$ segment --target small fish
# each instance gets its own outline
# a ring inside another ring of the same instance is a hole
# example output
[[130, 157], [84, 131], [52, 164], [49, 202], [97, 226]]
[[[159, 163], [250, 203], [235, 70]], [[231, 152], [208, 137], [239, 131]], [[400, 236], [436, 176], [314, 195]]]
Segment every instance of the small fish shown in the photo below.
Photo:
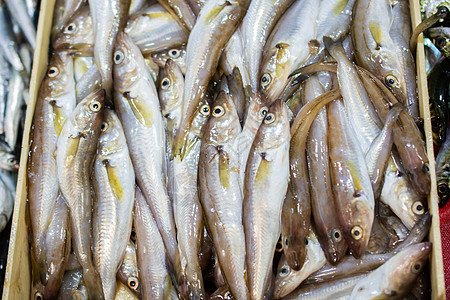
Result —
[[31, 18], [28, 14], [24, 1], [9, 0], [5, 0], [5, 2], [14, 19], [19, 25], [20, 28], [31, 47], [34, 49], [36, 48], [36, 29]]
[[437, 187], [439, 198], [439, 203], [440, 207], [444, 206], [447, 202], [450, 196], [450, 188], [449, 190], [450, 184], [450, 128], [448, 128], [447, 133], [447, 137], [438, 154], [436, 160], [436, 173]]
[[73, 16], [77, 14], [78, 11], [84, 7], [87, 7], [86, 3], [89, 2], [86, 0], [56, 0], [55, 7], [54, 6], [53, 25], [51, 34], [53, 42], [56, 37], [56, 35], [62, 31], [67, 25], [71, 23], [70, 20]]
[[24, 101], [22, 92], [24, 88], [24, 83], [21, 75], [17, 71], [13, 71], [11, 78], [9, 82], [9, 91], [7, 97], [6, 103], [4, 123], [3, 125], [5, 133], [5, 140], [8, 145], [11, 149], [15, 149], [18, 136], [19, 132], [19, 128], [21, 116], [21, 111]]
[[117, 272], [117, 276], [118, 280], [128, 287], [134, 294], [138, 296], [142, 296], [141, 291], [141, 286], [137, 262], [137, 257], [136, 246], [134, 242], [130, 239], [126, 248], [124, 257], [122, 263], [119, 268]]

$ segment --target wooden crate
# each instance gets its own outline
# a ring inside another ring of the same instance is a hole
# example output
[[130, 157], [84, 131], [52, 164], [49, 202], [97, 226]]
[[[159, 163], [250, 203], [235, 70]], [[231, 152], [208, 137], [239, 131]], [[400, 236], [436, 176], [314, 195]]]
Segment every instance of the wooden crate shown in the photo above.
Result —
[[[28, 231], [25, 218], [25, 211], [27, 191], [26, 174], [30, 141], [29, 136], [39, 87], [47, 69], [49, 49], [49, 43], [55, 0], [42, 0], [37, 33], [37, 44], [34, 59], [29, 92], [30, 97], [26, 115], [25, 128], [24, 130], [15, 204], [4, 286], [3, 299], [25, 299], [30, 297], [31, 287], [31, 275], [30, 256], [28, 240]], [[417, 53], [417, 66], [418, 86], [421, 115], [424, 119], [424, 127], [426, 134], [426, 142], [430, 165], [432, 190], [428, 200], [430, 212], [433, 217], [429, 237], [433, 245], [432, 254], [430, 258], [431, 266], [432, 299], [445, 299], [445, 288], [443, 268], [441, 240], [439, 222], [438, 203], [435, 170], [435, 164], [428, 97], [427, 80], [425, 66], [425, 58], [422, 34], [418, 40]], [[421, 20], [419, 0], [410, 0], [411, 13], [413, 26], [417, 26]], [[117, 298], [126, 299], [127, 295], [124, 286], [120, 286], [121, 290]]]

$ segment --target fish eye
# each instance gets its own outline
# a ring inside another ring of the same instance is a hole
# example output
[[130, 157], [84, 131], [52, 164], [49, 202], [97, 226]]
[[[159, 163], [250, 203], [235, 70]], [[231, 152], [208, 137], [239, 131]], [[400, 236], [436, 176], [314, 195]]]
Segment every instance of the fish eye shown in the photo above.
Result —
[[108, 123], [104, 122], [102, 122], [101, 126], [101, 130], [102, 132], [106, 131], [109, 127]]
[[229, 291], [227, 291], [224, 295], [224, 299], [233, 299], [233, 297]]
[[261, 108], [259, 114], [261, 118], [265, 118], [264, 117], [268, 112], [268, 108], [265, 106]]
[[265, 73], [261, 78], [261, 86], [264, 87], [268, 85], [271, 81], [271, 79], [272, 79], [270, 74], [269, 73]]
[[73, 33], [71, 32], [75, 31], [76, 27], [75, 23], [71, 23], [67, 25], [64, 30], [64, 33]]
[[102, 107], [101, 103], [97, 101], [94, 101], [90, 103], [89, 107], [92, 112], [96, 112], [100, 111]]
[[265, 118], [264, 121], [265, 124], [269, 124], [273, 123], [275, 119], [275, 115], [271, 113], [268, 113]]
[[449, 190], [448, 185], [445, 183], [440, 183], [438, 186], [438, 193], [440, 196], [444, 196], [447, 195], [447, 194]]
[[284, 265], [280, 270], [280, 275], [284, 277], [284, 276], [288, 275], [289, 271], [290, 271], [290, 267], [288, 265]]
[[137, 290], [139, 286], [139, 284], [138, 279], [134, 277], [130, 277], [129, 279], [128, 277], [128, 287], [133, 290]]
[[445, 18], [447, 16], [448, 12], [448, 11], [447, 7], [443, 6], [439, 6], [437, 9], [438, 15], [439, 13], [440, 18]]
[[180, 51], [177, 49], [171, 49], [168, 53], [170, 58], [175, 59], [179, 57], [180, 55]]
[[351, 230], [351, 234], [353, 238], [353, 239], [358, 240], [360, 240], [362, 238], [363, 234], [363, 229], [359, 226], [358, 225], [354, 226]]
[[305, 239], [305, 245], [308, 245], [309, 243], [309, 241], [306, 237]]
[[334, 229], [331, 234], [333, 240], [337, 242], [340, 242], [342, 239], [342, 235], [340, 231], [341, 230], [335, 229]]
[[398, 86], [398, 79], [393, 75], [387, 75], [385, 81], [387, 86], [392, 87], [390, 88], [394, 88]]
[[441, 49], [446, 45], [446, 39], [443, 37], [438, 37], [440, 38], [436, 38], [435, 43], [438, 48]]
[[209, 105], [206, 104], [204, 105], [200, 108], [200, 113], [205, 116], [209, 116], [210, 113], [210, 109]]
[[224, 115], [225, 111], [225, 109], [221, 106], [217, 106], [213, 108], [212, 115], [215, 117], [220, 117]]
[[412, 272], [415, 273], [419, 273], [422, 267], [422, 263], [418, 262], [414, 263], [413, 262], [411, 269]]
[[418, 201], [414, 202], [412, 206], [412, 210], [415, 214], [420, 215], [424, 214], [425, 210], [423, 205], [421, 201]]
[[114, 62], [115, 64], [119, 64], [123, 61], [124, 57], [124, 53], [120, 50], [117, 50], [114, 54]]
[[276, 245], [276, 252], [282, 252], [284, 247], [283, 248], [283, 244], [282, 241], [278, 241]]
[[170, 87], [171, 83], [170, 79], [167, 77], [166, 77], [162, 79], [161, 84], [161, 88], [164, 89], [168, 89]]
[[429, 172], [429, 168], [428, 164], [424, 164], [422, 168], [425, 173], [428, 173]]
[[53, 66], [54, 67], [49, 68], [47, 75], [52, 78], [58, 75], [59, 73], [59, 69], [57, 67]]
[[12, 164], [10, 165], [15, 164], [17, 163], [15, 158], [12, 157], [7, 160], [8, 164]]
[[44, 299], [43, 295], [39, 292], [36, 292], [34, 298], [36, 300], [44, 300]]

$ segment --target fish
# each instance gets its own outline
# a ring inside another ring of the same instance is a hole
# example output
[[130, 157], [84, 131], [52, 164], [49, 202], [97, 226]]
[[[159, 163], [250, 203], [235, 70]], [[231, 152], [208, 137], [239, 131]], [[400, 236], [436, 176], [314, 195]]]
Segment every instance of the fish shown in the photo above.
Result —
[[196, 16], [187, 2], [182, 0], [159, 0], [158, 3], [162, 5], [173, 17], [183, 28], [188, 33], [192, 31], [195, 25], [196, 21]]
[[210, 295], [209, 300], [230, 300], [234, 299], [234, 298], [226, 285], [219, 287], [215, 292]]
[[56, 35], [62, 31], [67, 25], [71, 23], [70, 20], [73, 16], [77, 14], [80, 9], [86, 7], [87, 0], [56, 0], [54, 11], [51, 35], [52, 37], [52, 41], [54, 41]]
[[0, 110], [0, 134], [4, 134], [4, 126], [3, 126], [5, 114], [6, 104], [9, 80], [11, 76], [12, 72], [10, 65], [8, 63], [5, 58], [1, 55], [0, 56]]
[[88, 95], [101, 87], [101, 78], [100, 74], [96, 65], [93, 65], [87, 70], [79, 80], [77, 80], [75, 89], [77, 101], [81, 101], [83, 99]]
[[6, 8], [3, 3], [0, 7], [0, 31], [5, 40], [0, 46], [0, 50], [3, 58], [10, 63], [17, 72], [24, 72], [25, 68], [18, 53], [18, 44], [15, 39], [15, 38], [11, 29], [11, 20], [8, 18]]
[[446, 139], [439, 152], [436, 158], [436, 174], [437, 188], [439, 199], [439, 206], [442, 207], [445, 205], [449, 198], [450, 194], [449, 185], [450, 187], [450, 127], [447, 131], [447, 135]]
[[[157, 91], [139, 48], [135, 45], [131, 38], [121, 31], [117, 36], [117, 41], [114, 51], [114, 103], [116, 111], [122, 123], [134, 168], [137, 184], [141, 189], [154, 216], [168, 253], [168, 257], [172, 266], [176, 265], [177, 248], [176, 233], [172, 204], [169, 198], [165, 180], [166, 172], [166, 147], [163, 116], [162, 117]], [[151, 145], [151, 150], [149, 153], [149, 145]]]
[[24, 35], [27, 41], [34, 50], [36, 47], [36, 29], [34, 25], [32, 20], [28, 14], [24, 1], [9, 0], [5, 0], [5, 3], [14, 19], [16, 21]]
[[185, 85], [183, 105], [183, 115], [175, 141], [174, 155], [180, 155], [182, 159], [187, 154], [186, 141], [187, 134], [195, 116], [195, 111], [204, 104], [201, 100], [214, 73], [218, 65], [221, 54], [227, 42], [244, 16], [250, 1], [248, 0], [231, 1], [219, 0], [215, 0], [206, 2], [200, 13], [189, 37], [186, 52], [186, 66]]
[[349, 299], [365, 299], [369, 297], [374, 298], [384, 298], [391, 297], [400, 298], [408, 293], [426, 262], [431, 251], [431, 244], [426, 242], [408, 246], [398, 253], [377, 269], [369, 274], [366, 279], [360, 281], [354, 288]]
[[[138, 266], [143, 299], [166, 299], [170, 292], [172, 284], [168, 270], [168, 266], [166, 260], [166, 254], [163, 240], [154, 218], [148, 206], [145, 197], [137, 185], [136, 187], [134, 209], [134, 225], [136, 232], [136, 249]], [[154, 259], [156, 257], [159, 259]]]
[[268, 105], [279, 97], [284, 87], [289, 75], [296, 69], [304, 65], [310, 57], [315, 51], [314, 46], [317, 33], [317, 26], [316, 22], [319, 12], [320, 5], [317, 5], [317, 1], [311, 0], [300, 0], [294, 2], [286, 11], [277, 23], [269, 36], [263, 51], [262, 63], [260, 70], [261, 75], [259, 83], [261, 92], [266, 96]]
[[435, 28], [429, 28], [427, 31], [427, 36], [432, 40], [434, 45], [446, 56], [444, 57], [449, 57], [450, 55], [450, 35], [449, 28], [447, 27], [437, 27]]
[[297, 271], [291, 268], [284, 257], [282, 257], [278, 266], [274, 287], [273, 295], [276, 300], [286, 296], [296, 289], [308, 276], [323, 267], [326, 262], [326, 258], [316, 235], [313, 230], [310, 230], [307, 240], [306, 246], [307, 250], [306, 260], [301, 269]]
[[251, 148], [246, 166], [243, 205], [243, 221], [246, 244], [246, 261], [248, 285], [251, 299], [261, 299], [269, 287], [269, 283], [271, 276], [272, 259], [279, 236], [282, 206], [285, 194], [287, 190], [289, 175], [289, 141], [290, 137], [287, 107], [282, 100], [278, 100], [272, 105], [263, 122], [258, 130]]
[[130, 36], [144, 55], [181, 46], [187, 43], [188, 36], [181, 26], [178, 23], [160, 4], [156, 3], [141, 11], [137, 14], [130, 16], [125, 27], [124, 32]]
[[177, 64], [180, 68], [183, 74], [186, 74], [186, 48], [185, 46], [181, 46], [178, 48], [171, 48], [173, 49], [166, 50], [151, 54], [151, 55], [152, 60], [161, 68], [165, 68], [164, 67], [168, 59], [171, 59], [177, 63]]
[[136, 247], [135, 243], [131, 240], [129, 240], [126, 248], [124, 257], [122, 262], [117, 272], [117, 279], [125, 285], [136, 295], [142, 297], [141, 290], [141, 281], [139, 276], [139, 272], [137, 262], [137, 256]]
[[88, 6], [84, 6], [77, 11], [68, 21], [66, 25], [62, 30], [55, 34], [52, 46], [55, 51], [68, 51], [76, 56], [94, 56], [94, 44], [95, 42], [93, 18], [91, 16], [91, 12]]
[[18, 136], [19, 132], [19, 128], [21, 116], [21, 111], [23, 103], [23, 97], [22, 92], [24, 88], [24, 82], [21, 75], [17, 71], [13, 71], [9, 84], [8, 88], [9, 90], [6, 101], [5, 115], [4, 122], [3, 126], [5, 135], [5, 140], [8, 145], [11, 149], [15, 149]]
[[46, 241], [45, 236], [52, 218], [59, 191], [55, 153], [57, 142], [63, 127], [75, 108], [76, 102], [74, 91], [73, 68], [72, 57], [65, 53], [57, 53], [51, 57], [47, 72], [39, 88], [30, 137], [30, 150], [27, 168], [28, 189], [27, 194], [31, 233], [31, 253], [34, 273], [38, 275], [40, 281], [45, 284], [46, 260]]
[[105, 299], [114, 299], [116, 291], [116, 273], [124, 256], [128, 241], [124, 236], [130, 236], [132, 224], [132, 214], [135, 196], [135, 176], [122, 125], [116, 113], [109, 109], [105, 109], [98, 146], [93, 168], [93, 184], [95, 195], [93, 206], [92, 228], [93, 236], [93, 256], [102, 284]]
[[113, 78], [112, 74], [114, 61], [113, 54], [117, 35], [125, 26], [128, 15], [130, 2], [132, 0], [89, 0], [89, 6], [93, 24], [94, 34], [94, 54], [95, 62], [101, 75], [102, 81], [102, 88], [106, 90], [107, 99], [112, 99]]
[[250, 299], [249, 291], [245, 274], [246, 245], [242, 220], [243, 211], [242, 210], [243, 198], [240, 187], [240, 164], [238, 152], [239, 135], [242, 129], [239, 120], [239, 116], [230, 95], [222, 90], [215, 100], [210, 119], [205, 127], [205, 135], [202, 142], [199, 163], [199, 174], [200, 198], [207, 223], [207, 227], [214, 243], [218, 259], [218, 265], [233, 297], [237, 299]]
[[61, 193], [69, 207], [70, 221], [70, 226], [72, 234], [72, 243], [79, 262], [83, 269], [83, 279], [90, 298], [103, 298], [103, 293], [99, 276], [93, 262], [91, 251], [91, 230], [92, 214], [91, 209], [93, 202], [91, 191], [92, 182], [90, 177], [92, 164], [96, 153], [98, 140], [100, 133], [105, 100], [105, 91], [101, 89], [92, 93], [77, 105], [71, 116], [65, 123], [57, 142], [56, 157], [57, 174]]
[[[71, 270], [66, 272], [63, 277], [61, 287], [58, 295], [58, 299], [72, 299], [76, 296], [81, 296], [85, 294], [82, 290], [85, 290], [82, 279], [82, 269], [77, 269], [75, 270]], [[80, 297], [75, 299], [85, 299]]]
[[144, 7], [146, 7], [145, 6], [147, 2], [146, 0], [131, 0], [129, 11], [129, 14], [132, 15], [136, 13]]
[[8, 146], [6, 145], [1, 145], [2, 143], [0, 142], [0, 168], [7, 171], [14, 171], [19, 169], [19, 165], [18, 161], [16, 157], [13, 153], [11, 153]]

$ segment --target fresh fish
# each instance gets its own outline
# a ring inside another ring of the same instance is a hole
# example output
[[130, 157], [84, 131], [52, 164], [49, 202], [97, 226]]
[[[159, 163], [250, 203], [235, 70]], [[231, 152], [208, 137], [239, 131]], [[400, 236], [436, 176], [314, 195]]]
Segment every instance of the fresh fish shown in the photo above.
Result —
[[242, 77], [238, 68], [234, 68], [231, 74], [225, 78], [228, 85], [229, 93], [232, 99], [237, 111], [241, 125], [244, 121], [244, 116], [246, 112], [246, 109], [249, 105], [248, 99], [251, 97], [247, 97]]
[[96, 65], [91, 66], [76, 83], [76, 87], [75, 89], [77, 101], [81, 101], [83, 99], [88, 95], [94, 91], [100, 88], [101, 84], [101, 78], [100, 74]]
[[241, 31], [243, 43], [243, 48], [245, 48], [244, 59], [249, 75], [251, 88], [251, 92], [254, 93], [259, 89], [260, 84], [263, 80], [260, 76], [260, 66], [263, 55], [263, 48], [270, 33], [282, 15], [286, 10], [294, 1], [292, 0], [282, 0], [278, 1], [266, 0], [259, 0], [255, 1], [252, 1], [244, 18], [241, 25]]
[[181, 46], [178, 48], [174, 48], [167, 50], [162, 51], [155, 53], [152, 54], [151, 57], [156, 64], [161, 68], [165, 68], [164, 67], [168, 59], [172, 59], [181, 69], [184, 75], [185, 73], [186, 75], [186, 50], [185, 46]]
[[7, 185], [3, 180], [4, 179], [0, 179], [0, 187], [1, 191], [0, 196], [1, 194], [0, 203], [0, 232], [3, 231], [11, 218], [14, 206], [15, 190], [11, 191]]
[[285, 257], [280, 260], [275, 281], [273, 296], [276, 299], [280, 299], [289, 294], [297, 288], [308, 276], [321, 268], [325, 265], [326, 261], [325, 255], [317, 238], [313, 230], [310, 230], [310, 234], [307, 238], [306, 249], [307, 254], [305, 262], [300, 270], [296, 271], [290, 267], [285, 258]]
[[335, 197], [338, 218], [343, 230], [343, 234], [350, 249], [356, 258], [360, 257], [364, 252], [369, 240], [372, 225], [374, 217], [374, 197], [368, 171], [363, 153], [356, 139], [344, 108], [344, 104], [340, 101], [334, 101], [328, 105], [327, 114], [328, 112], [329, 144], [329, 151], [332, 174], [333, 190]]
[[[58, 295], [58, 299], [62, 300], [63, 299], [73, 299], [75, 295], [76, 296], [80, 295], [80, 291], [83, 287], [82, 288], [83, 283], [82, 279], [83, 272], [82, 274], [82, 269], [77, 269], [79, 270], [74, 270], [68, 271], [63, 275], [61, 287]], [[75, 298], [76, 299], [84, 299], [82, 298]]]
[[172, 16], [160, 4], [156, 3], [135, 15], [130, 16], [127, 22], [127, 25], [124, 30], [133, 40], [140, 49], [143, 54], [149, 54], [167, 49], [178, 47], [186, 43], [188, 39], [188, 35]]
[[282, 206], [288, 183], [289, 175], [289, 141], [290, 137], [287, 106], [279, 99], [271, 107], [257, 133], [249, 154], [246, 168], [243, 207], [243, 220], [246, 243], [246, 252], [247, 278], [250, 291], [251, 299], [261, 299], [268, 288], [271, 274], [273, 256], [279, 236]]
[[114, 299], [116, 288], [116, 273], [124, 256], [128, 240], [122, 237], [130, 236], [132, 223], [132, 214], [135, 196], [135, 176], [122, 125], [114, 111], [106, 109], [104, 113], [104, 120], [101, 126], [101, 131], [97, 153], [94, 163], [93, 184], [96, 197], [93, 206], [93, 254], [95, 263], [101, 279], [105, 299]]
[[230, 300], [234, 299], [234, 298], [226, 285], [219, 287], [214, 293], [210, 295], [209, 300]]
[[400, 299], [409, 292], [411, 288], [427, 260], [431, 250], [431, 244], [427, 242], [416, 244], [402, 250], [376, 270], [370, 273], [368, 277], [358, 283], [353, 290], [350, 299], [387, 298], [391, 297]]
[[54, 41], [51, 45], [55, 51], [68, 51], [76, 56], [94, 56], [94, 42], [95, 42], [93, 18], [91, 16], [90, 10], [88, 6], [84, 6], [75, 13], [68, 21], [66, 26], [54, 36]]
[[182, 159], [187, 153], [186, 138], [198, 107], [203, 106], [202, 97], [206, 90], [209, 82], [213, 75], [218, 65], [221, 54], [228, 40], [231, 36], [244, 15], [249, 4], [249, 0], [241, 0], [233, 2], [229, 2], [224, 0], [213, 0], [206, 2], [201, 11], [189, 37], [186, 53], [186, 64], [187, 66], [183, 105], [183, 116], [175, 141], [174, 156], [180, 155]]
[[439, 204], [442, 208], [449, 199], [450, 193], [449, 189], [450, 185], [450, 128], [448, 128], [447, 133], [447, 137], [438, 154], [436, 160], [436, 173], [437, 187], [439, 198]]
[[[168, 196], [166, 186], [165, 173], [166, 147], [163, 118], [155, 85], [148, 71], [143, 57], [139, 49], [125, 33], [119, 32], [114, 54], [114, 101], [115, 107], [124, 128], [125, 134], [136, 176], [137, 184], [141, 189], [154, 216], [167, 250], [170, 263], [175, 266], [177, 251], [176, 233], [171, 201]], [[148, 150], [151, 145], [151, 151]]]
[[28, 191], [27, 196], [32, 236], [31, 243], [31, 253], [34, 261], [33, 272], [37, 273], [42, 283], [45, 283], [46, 259], [46, 241], [45, 236], [52, 218], [58, 195], [59, 187], [54, 153], [57, 145], [57, 140], [66, 121], [71, 115], [76, 103], [74, 91], [73, 68], [72, 57], [65, 53], [58, 53], [52, 56], [47, 73], [42, 82], [38, 94], [30, 138], [30, 151], [27, 169]]
[[103, 294], [100, 281], [92, 259], [91, 250], [91, 228], [92, 216], [91, 209], [92, 205], [91, 184], [90, 176], [92, 163], [97, 149], [97, 143], [100, 132], [103, 112], [105, 90], [97, 90], [88, 96], [78, 104], [74, 111], [63, 127], [57, 144], [56, 159], [58, 179], [61, 192], [69, 208], [73, 247], [79, 262], [83, 269], [83, 280], [86, 285], [90, 298], [103, 298]]
[[245, 258], [246, 248], [244, 232], [242, 221], [242, 206], [243, 200], [240, 185], [240, 170], [238, 150], [239, 135], [241, 131], [241, 127], [236, 109], [230, 95], [221, 91], [215, 101], [212, 116], [206, 126], [200, 155], [199, 172], [200, 196], [209, 231], [213, 239], [221, 271], [234, 298], [239, 299], [249, 299], [250, 297], [246, 282], [245, 271]]
[[446, 57], [450, 57], [450, 29], [447, 27], [437, 27], [435, 28], [431, 28], [427, 30], [427, 34], [434, 44]]
[[[19, 55], [23, 65], [24, 65], [26, 75], [27, 74], [31, 74], [32, 62], [34, 53], [30, 46], [26, 43], [22, 43], [19, 48]], [[29, 85], [29, 79], [27, 78], [23, 78], [23, 79], [27, 86]]]
[[314, 0], [300, 0], [294, 2], [287, 10], [280, 19], [270, 34], [263, 52], [262, 63], [260, 70], [261, 76], [259, 84], [262, 92], [267, 98], [268, 104], [276, 100], [281, 93], [290, 74], [296, 69], [304, 65], [310, 56], [314, 54], [314, 50], [315, 38], [317, 34], [317, 26], [316, 22], [319, 12], [320, 5]]
[[134, 211], [134, 224], [136, 232], [136, 241], [137, 259], [142, 291], [143, 299], [166, 299], [172, 285], [168, 271], [168, 267], [166, 261], [166, 254], [164, 244], [156, 223], [148, 206], [145, 197], [136, 185], [136, 195]]
[[[407, 106], [409, 114], [414, 117], [418, 117], [419, 115], [417, 98], [415, 92], [415, 75], [410, 73], [415, 71], [404, 64], [411, 63], [412, 58], [410, 52], [402, 50], [402, 47], [409, 49], [408, 44], [403, 41], [400, 46], [398, 41], [403, 40], [401, 31], [405, 30], [408, 21], [402, 17], [402, 12], [393, 9], [388, 1], [378, 1], [364, 0], [355, 2], [352, 35], [356, 50], [355, 54], [358, 65], [370, 71], [391, 90], [400, 103]], [[403, 9], [401, 5], [399, 9]]]
[[7, 149], [2, 149], [0, 145], [0, 168], [4, 170], [11, 171], [18, 170], [19, 166], [19, 164], [14, 154], [9, 152], [9, 147], [6, 146]]
[[57, 34], [64, 30], [71, 22], [72, 17], [77, 14], [79, 10], [86, 6], [87, 0], [56, 0], [54, 10], [53, 21], [52, 34], [51, 32], [53, 41]]
[[137, 296], [142, 297], [141, 290], [141, 282], [139, 276], [137, 261], [137, 257], [136, 246], [134, 242], [130, 240], [128, 242], [123, 260], [117, 272], [117, 279], [125, 285]]
[[17, 72], [23, 72], [25, 69], [23, 64], [17, 51], [18, 50], [18, 46], [12, 31], [11, 30], [11, 20], [8, 18], [5, 6], [6, 5], [0, 4], [0, 30], [2, 37], [3, 35], [4, 41], [0, 45], [0, 50], [3, 58], [9, 62]]
[[92, 18], [95, 38], [94, 43], [94, 55], [95, 61], [101, 75], [102, 81], [102, 88], [106, 90], [107, 99], [112, 99], [113, 80], [112, 76], [114, 56], [113, 53], [116, 42], [117, 33], [125, 27], [131, 0], [89, 0], [90, 13]]
[[9, 91], [7, 96], [5, 114], [4, 123], [3, 125], [5, 133], [5, 140], [8, 145], [11, 149], [15, 149], [18, 136], [19, 132], [19, 128], [21, 116], [21, 111], [23, 103], [23, 97], [22, 92], [24, 88], [24, 83], [21, 75], [17, 71], [13, 71], [9, 84], [8, 89]]
[[14, 19], [18, 24], [25, 37], [32, 48], [35, 49], [36, 47], [36, 29], [34, 25], [32, 20], [28, 14], [24, 1], [10, 0], [5, 0], [5, 2]]
[[93, 57], [74, 57], [74, 74], [75, 80], [76, 82], [80, 81], [81, 77], [92, 67], [95, 66], [94, 59]]
[[1, 54], [0, 57], [0, 134], [4, 134], [4, 130], [3, 126], [5, 114], [6, 105], [6, 101], [7, 97], [9, 81], [11, 77], [12, 71], [10, 66], [6, 60]]
[[194, 26], [196, 22], [196, 16], [187, 2], [183, 0], [158, 0], [158, 3], [162, 5], [165, 9], [171, 13], [173, 17], [184, 29], [187, 33], [192, 31]]
[[135, 14], [136, 13], [140, 10], [146, 5], [148, 1], [146, 0], [131, 0], [130, 4], [129, 13], [131, 15]]

